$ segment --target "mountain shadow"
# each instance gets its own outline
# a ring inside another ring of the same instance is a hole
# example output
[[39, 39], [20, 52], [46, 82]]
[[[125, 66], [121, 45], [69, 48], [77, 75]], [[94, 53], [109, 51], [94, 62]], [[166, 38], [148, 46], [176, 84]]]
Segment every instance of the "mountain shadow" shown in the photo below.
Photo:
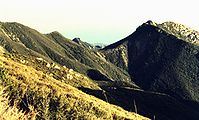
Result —
[[197, 120], [199, 117], [199, 111], [198, 113], [199, 107], [199, 103], [190, 101], [178, 100], [173, 97], [169, 96], [169, 95], [152, 92], [149, 92], [138, 90], [128, 88], [112, 87], [103, 87], [103, 90], [94, 90], [86, 88], [78, 88], [81, 90], [86, 93], [94, 96], [99, 98], [112, 104], [118, 105], [129, 111], [136, 112], [142, 115], [146, 116], [151, 119], [164, 120]]
[[[188, 100], [199, 101], [199, 92], [198, 94], [199, 86], [199, 79], [198, 75], [199, 71], [199, 64], [198, 55], [199, 45], [195, 37], [183, 37], [177, 32], [173, 32], [172, 29], [177, 29], [180, 25], [173, 23], [170, 26], [170, 22], [162, 24], [157, 24], [151, 21], [149, 21], [138, 27], [135, 32], [122, 40], [104, 48], [101, 52], [105, 55], [107, 60], [119, 67], [127, 70], [131, 77], [131, 80], [144, 90], [153, 91], [168, 94], [178, 99], [183, 99]], [[126, 54], [122, 54], [126, 59], [120, 59], [122, 55], [118, 52], [121, 51]], [[116, 62], [110, 59], [114, 56], [118, 61]], [[165, 28], [172, 26], [175, 28], [167, 28], [171, 31], [169, 31]], [[123, 67], [122, 63], [126, 63], [126, 67]], [[198, 34], [197, 32], [192, 30], [194, 32], [192, 34]], [[185, 28], [184, 27], [185, 31], [189, 28]]]

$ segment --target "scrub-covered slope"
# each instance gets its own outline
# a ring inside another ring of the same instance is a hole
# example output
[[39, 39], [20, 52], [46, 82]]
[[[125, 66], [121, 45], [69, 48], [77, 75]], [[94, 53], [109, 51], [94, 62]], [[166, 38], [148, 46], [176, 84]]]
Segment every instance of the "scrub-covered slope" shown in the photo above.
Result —
[[[51, 75], [43, 71], [37, 70], [32, 66], [34, 62], [31, 62], [28, 66], [27, 62], [29, 60], [18, 62], [7, 56], [10, 56], [4, 53], [4, 55], [0, 55], [0, 83], [1, 93], [0, 100], [1, 98], [0, 106], [4, 106], [5, 111], [0, 110], [1, 116], [0, 118], [5, 119], [11, 118], [16, 119], [24, 118], [35, 119], [118, 119], [147, 120], [147, 118], [141, 116], [131, 112], [128, 112], [119, 107], [110, 104], [85, 93], [70, 85], [65, 83], [64, 81], [60, 81], [56, 79]], [[66, 82], [73, 79], [80, 79], [81, 74], [75, 73], [68, 71], [72, 78], [66, 78]], [[82, 75], [86, 80], [89, 79]], [[57, 66], [56, 69], [62, 69]], [[101, 89], [96, 86], [95, 89]], [[66, 70], [68, 68], [61, 68]], [[95, 83], [92, 85], [95, 86]], [[15, 114], [19, 112], [19, 114]]]

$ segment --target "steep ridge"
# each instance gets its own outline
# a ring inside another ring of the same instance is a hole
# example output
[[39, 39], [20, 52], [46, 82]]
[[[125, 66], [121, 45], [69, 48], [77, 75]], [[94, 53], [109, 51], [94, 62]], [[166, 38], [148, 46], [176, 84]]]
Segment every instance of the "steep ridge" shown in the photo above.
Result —
[[169, 94], [178, 98], [182, 98], [188, 100], [192, 100], [199, 101], [198, 85], [199, 87], [198, 74], [198, 68], [199, 62], [197, 57], [199, 46], [189, 42], [179, 39], [173, 35], [169, 34], [168, 32], [161, 29], [159, 27], [153, 26], [149, 24], [144, 25], [135, 32], [134, 35], [127, 38], [130, 42], [128, 44], [129, 51], [128, 57], [129, 55], [129, 66], [131, 66], [129, 69], [129, 73], [135, 77], [137, 83], [145, 89]]
[[[97, 51], [93, 50], [88, 47], [82, 46], [82, 44], [78, 44], [70, 40], [66, 40], [62, 35], [56, 32], [52, 32], [54, 33], [47, 34], [47, 36], [64, 48], [66, 49], [66, 52], [67, 56], [73, 56], [74, 61], [78, 61], [83, 64], [89, 67], [89, 69], [86, 69], [84, 74], [88, 75], [92, 79], [100, 81], [102, 78], [106, 78], [102, 80], [109, 81], [111, 80], [116, 81], [122, 81], [128, 84], [130, 84], [134, 86], [136, 86], [133, 82], [133, 85], [130, 81], [130, 78], [127, 72], [119, 68], [115, 67], [116, 66], [106, 61], [101, 54]], [[82, 73], [82, 69], [79, 69], [78, 72]], [[75, 68], [79, 67], [80, 66], [75, 66]], [[94, 74], [96, 75], [93, 75]]]
[[[185, 31], [190, 31], [181, 33], [179, 29], [174, 26], [183, 26], [168, 22], [159, 25], [151, 21], [149, 21], [138, 28], [134, 33], [120, 41], [112, 45], [108, 46], [101, 51], [106, 57], [107, 55], [109, 61], [122, 68], [123, 66], [110, 60], [113, 56], [117, 59], [121, 58], [121, 54], [118, 55], [113, 53], [119, 53], [121, 46], [125, 46], [122, 53], [126, 53], [126, 58], [128, 58], [126, 67], [124, 67], [125, 71], [127, 69], [129, 73], [136, 83], [143, 89], [153, 91], [160, 92], [168, 94], [177, 98], [181, 98], [189, 100], [199, 101], [199, 95], [197, 91], [199, 90], [198, 66], [199, 64], [198, 51], [199, 47], [197, 43], [198, 40], [197, 37], [186, 37], [197, 33], [197, 32], [189, 29], [184, 27]], [[125, 60], [120, 59], [122, 64]], [[172, 25], [174, 28], [171, 28]]]
[[[130, 82], [130, 78], [127, 72], [121, 69], [116, 67], [111, 63], [106, 61], [101, 55], [101, 54], [91, 49], [82, 46], [68, 39], [67, 39], [57, 32], [53, 32], [49, 34], [45, 35], [40, 33], [37, 31], [26, 26], [22, 25], [18, 23], [1, 23], [0, 40], [0, 44], [7, 50], [12, 53], [16, 53], [29, 56], [37, 56], [42, 58], [48, 61], [54, 61], [58, 63], [63, 66], [73, 69], [78, 72], [91, 77], [93, 80], [104, 81], [112, 82], [113, 81], [121, 81], [131, 85], [132, 86], [137, 86]], [[91, 74], [98, 74], [99, 77], [96, 77]], [[102, 79], [105, 78], [104, 80]]]

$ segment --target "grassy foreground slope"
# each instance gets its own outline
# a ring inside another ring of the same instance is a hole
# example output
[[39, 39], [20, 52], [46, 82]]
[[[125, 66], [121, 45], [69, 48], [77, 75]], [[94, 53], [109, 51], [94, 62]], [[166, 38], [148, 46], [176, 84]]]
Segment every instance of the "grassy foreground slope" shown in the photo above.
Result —
[[0, 109], [1, 119], [11, 118], [16, 119], [38, 119], [42, 120], [43, 119], [123, 119], [144, 120], [148, 120], [146, 118], [134, 113], [126, 111], [121, 108], [103, 101], [85, 93], [72, 86], [65, 83], [66, 82], [59, 81], [55, 79], [51, 76], [41, 71], [36, 70], [32, 66], [28, 66], [18, 62], [12, 60], [12, 59], [4, 57], [3, 55], [0, 55], [0, 87], [1, 91], [0, 98], [0, 107], [5, 109]]
[[[36, 116], [36, 113], [33, 111], [32, 111], [27, 114], [26, 114], [22, 111], [21, 111], [15, 106], [9, 106], [9, 101], [7, 97], [6, 98], [7, 94], [5, 94], [3, 90], [2, 91], [1, 89], [0, 96], [0, 120], [17, 120], [26, 119], [24, 120], [29, 119], [34, 120]], [[2, 89], [2, 85], [1, 88]]]

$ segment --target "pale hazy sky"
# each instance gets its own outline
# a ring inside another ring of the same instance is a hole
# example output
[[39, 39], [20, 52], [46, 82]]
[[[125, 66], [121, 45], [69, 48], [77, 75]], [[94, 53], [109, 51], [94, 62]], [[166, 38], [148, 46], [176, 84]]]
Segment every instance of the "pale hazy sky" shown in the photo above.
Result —
[[166, 21], [172, 21], [184, 24], [197, 30], [199, 30], [199, 5], [197, 0], [135, 0], [0, 0], [0, 21], [5, 22], [18, 22], [38, 30], [39, 32], [44, 33], [48, 33], [54, 31], [58, 31], [66, 37], [71, 39], [75, 37], [80, 37], [84, 41], [92, 43], [112, 43], [121, 39], [127, 36], [133, 32], [138, 26], [150, 19], [156, 22], [160, 23]]

